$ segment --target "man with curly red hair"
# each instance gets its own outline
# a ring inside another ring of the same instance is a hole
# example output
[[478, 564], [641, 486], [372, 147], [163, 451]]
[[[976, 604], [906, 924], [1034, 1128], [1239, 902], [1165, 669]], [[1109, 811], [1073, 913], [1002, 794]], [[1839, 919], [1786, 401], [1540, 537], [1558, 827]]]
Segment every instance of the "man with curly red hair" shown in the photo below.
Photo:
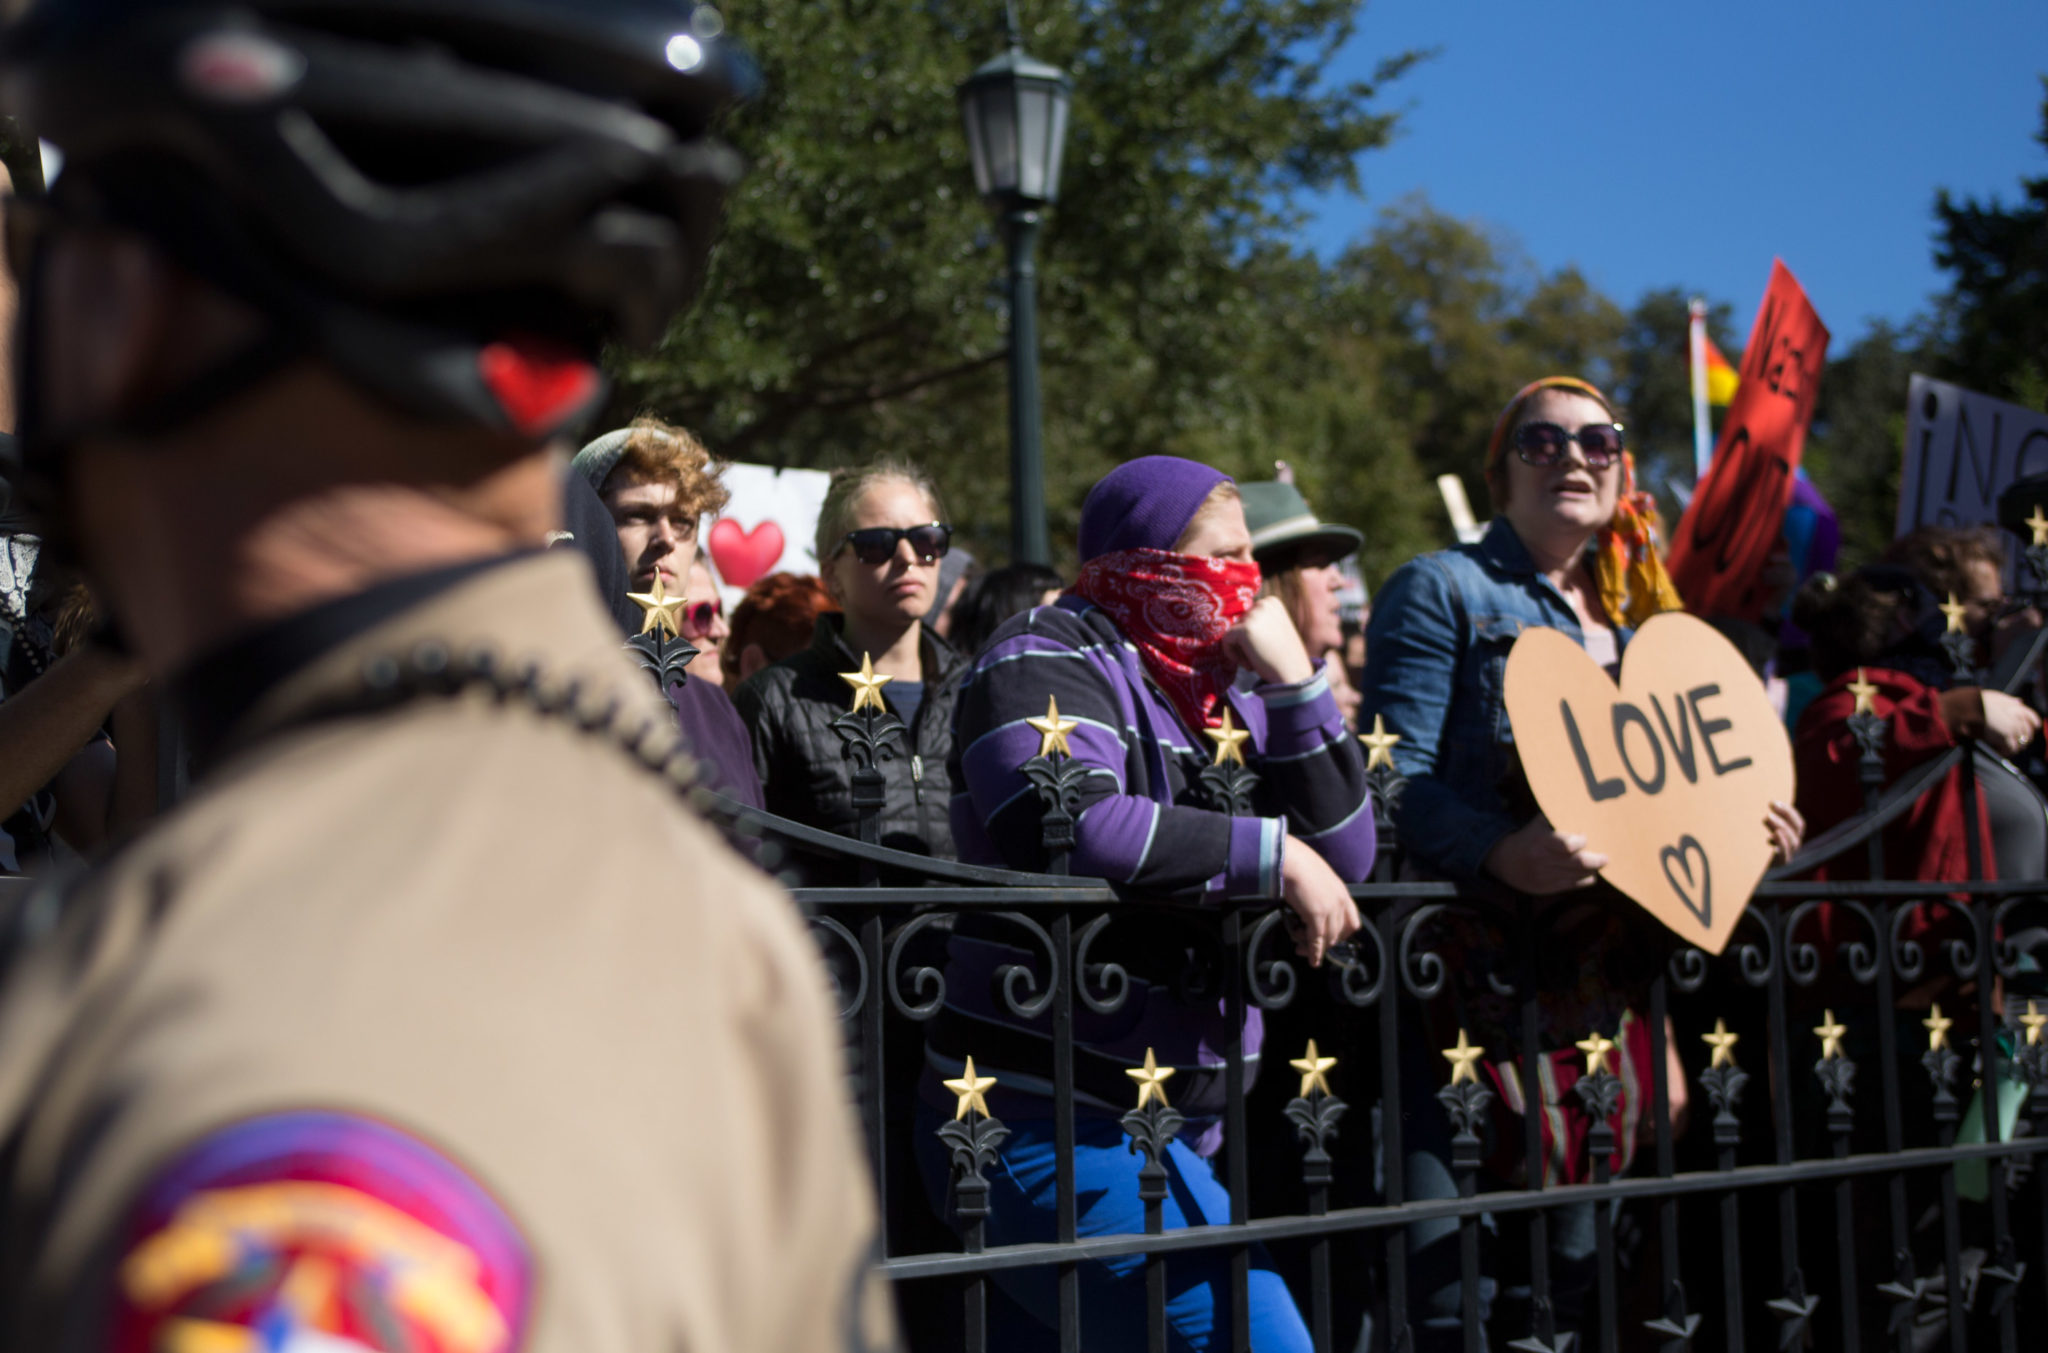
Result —
[[[613, 520], [630, 592], [650, 593], [659, 585], [665, 595], [686, 596], [692, 568], [697, 561], [700, 522], [722, 510], [730, 498], [708, 449], [689, 431], [644, 414], [627, 427], [609, 432], [586, 445], [575, 457], [572, 469], [596, 491]], [[710, 766], [714, 788], [755, 808], [764, 804], [746, 728], [725, 692], [711, 680], [679, 680], [665, 685], [681, 731], [695, 753]]]

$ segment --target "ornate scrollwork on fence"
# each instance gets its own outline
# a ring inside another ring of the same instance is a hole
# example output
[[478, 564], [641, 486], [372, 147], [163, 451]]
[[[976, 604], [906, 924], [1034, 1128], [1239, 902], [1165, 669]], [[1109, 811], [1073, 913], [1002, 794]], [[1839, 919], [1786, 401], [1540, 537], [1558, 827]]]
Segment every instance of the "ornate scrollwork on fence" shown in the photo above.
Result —
[[[915, 916], [898, 929], [889, 947], [886, 966], [888, 975], [886, 986], [891, 1003], [900, 1014], [913, 1021], [927, 1021], [938, 1012], [945, 999], [946, 985], [942, 971], [929, 965], [917, 964], [903, 971], [901, 967], [906, 948], [914, 937], [948, 917], [947, 913], [927, 912]], [[906, 984], [917, 996], [915, 1003], [905, 998]]]
[[[1130, 979], [1126, 968], [1114, 962], [1096, 964], [1089, 961], [1089, 949], [1114, 918], [1105, 913], [1084, 925], [1076, 935], [1072, 968], [1076, 976], [1075, 991], [1085, 1008], [1099, 1015], [1111, 1015], [1122, 1009], [1130, 994]], [[1105, 994], [1097, 995], [1098, 987]]]
[[1262, 917], [1253, 925], [1244, 945], [1248, 995], [1254, 1005], [1267, 1010], [1283, 1009], [1293, 1001], [1298, 984], [1294, 966], [1286, 956], [1261, 960], [1261, 947], [1277, 932], [1284, 940], [1290, 938], [1285, 922], [1290, 913], [1284, 909], [1276, 909]]
[[1928, 904], [1923, 901], [1913, 901], [1896, 908], [1891, 918], [1889, 940], [1895, 974], [1903, 982], [1910, 983], [1918, 981], [1925, 973], [1925, 951], [1918, 941], [1905, 935], [1904, 931], [1911, 920]]
[[1980, 928], [1988, 924], [1987, 908], [1972, 906], [1953, 908], [1954, 912], [1962, 917], [1969, 932], [1968, 937], [1947, 939], [1942, 947], [1954, 974], [1965, 981], [1976, 977], [1979, 958], [1977, 946], [1980, 942], [1989, 942], [1991, 936], [1979, 934]]
[[1824, 914], [1833, 919], [1853, 917], [1860, 921], [1870, 940], [1831, 937], [1836, 958], [1858, 985], [1867, 985], [1875, 980], [1878, 970], [1878, 946], [1882, 943], [1875, 918], [1864, 904], [1851, 900], [1838, 899], [1826, 901], [1812, 900], [1800, 903], [1790, 914], [1785, 925], [1787, 977], [1796, 985], [1809, 988], [1818, 980], [1825, 965], [1819, 944], [1798, 938], [1803, 928]]
[[[1330, 965], [1329, 988], [1335, 997], [1355, 1009], [1370, 1008], [1378, 1002], [1386, 988], [1386, 978], [1389, 968], [1383, 942], [1377, 928], [1369, 921], [1346, 942], [1334, 947], [1326, 957]], [[1361, 945], [1372, 950], [1370, 959], [1365, 958]]]
[[1703, 985], [1708, 975], [1709, 969], [1706, 954], [1696, 947], [1688, 945], [1676, 950], [1671, 956], [1667, 964], [1667, 971], [1673, 986], [1680, 992], [1688, 994], [1697, 992]]
[[997, 993], [1011, 1013], [1023, 1019], [1036, 1019], [1050, 1007], [1059, 986], [1062, 956], [1046, 930], [1022, 912], [993, 912], [997, 918], [1016, 925], [1030, 933], [1047, 957], [1048, 969], [1042, 990], [1030, 965], [1018, 963], [1001, 965], [993, 974]]
[[1774, 927], [1756, 906], [1745, 911], [1737, 923], [1735, 935], [1742, 935], [1746, 930], [1761, 939], [1761, 945], [1754, 939], [1745, 939], [1734, 947], [1738, 969], [1745, 983], [1753, 987], [1762, 987], [1768, 984], [1775, 973], [1778, 960], [1778, 942]]
[[1416, 938], [1423, 928], [1446, 909], [1441, 903], [1421, 906], [1406, 920], [1401, 929], [1398, 951], [1398, 968], [1403, 986], [1419, 1000], [1429, 1001], [1442, 992], [1448, 972], [1447, 966], [1441, 956], [1432, 950], [1416, 948]]
[[2024, 908], [2048, 906], [2048, 898], [2036, 895], [2004, 899], [1992, 911], [1991, 931], [1999, 938], [1996, 954], [1997, 973], [2008, 980], [2018, 976], [2030, 960], [2037, 965], [2043, 964], [2043, 951], [2048, 949], [2048, 929], [2041, 926], [2021, 928], [2014, 923]]
[[[852, 1019], [866, 1003], [870, 980], [867, 961], [858, 940], [846, 926], [829, 916], [813, 915], [808, 918], [808, 927], [821, 938], [819, 944], [824, 953], [827, 971], [834, 990], [838, 1019], [842, 1022]], [[855, 978], [852, 996], [848, 996], [842, 973], [846, 961], [851, 963]], [[844, 961], [837, 956], [842, 950], [845, 956]]]

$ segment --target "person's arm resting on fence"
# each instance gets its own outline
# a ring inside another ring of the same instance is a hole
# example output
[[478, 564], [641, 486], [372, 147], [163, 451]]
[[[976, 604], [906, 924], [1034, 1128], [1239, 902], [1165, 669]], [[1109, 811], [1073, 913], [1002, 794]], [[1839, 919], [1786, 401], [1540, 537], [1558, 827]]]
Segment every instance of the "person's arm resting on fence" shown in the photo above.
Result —
[[985, 653], [961, 694], [958, 721], [966, 790], [996, 852], [1013, 868], [1040, 870], [1048, 859], [1043, 846], [1044, 802], [1019, 767], [1039, 752], [1042, 736], [1026, 720], [1045, 715], [1049, 698], [1057, 698], [1060, 716], [1077, 724], [1067, 736], [1074, 760], [1086, 766], [1070, 862], [1071, 872], [1157, 892], [1219, 887], [1227, 896], [1279, 898], [1286, 823], [1280, 818], [1235, 817], [1199, 808], [1165, 804], [1126, 791], [1125, 770], [1134, 737], [1111, 682], [1081, 650], [1102, 641], [1067, 612], [1050, 606], [1036, 613], [1042, 618]]
[[1324, 670], [1305, 681], [1291, 684], [1262, 684], [1252, 691], [1264, 706], [1268, 723], [1263, 747], [1251, 763], [1286, 816], [1287, 832], [1312, 848], [1347, 882], [1363, 881], [1371, 871], [1376, 847], [1376, 833], [1363, 749], [1346, 727]]

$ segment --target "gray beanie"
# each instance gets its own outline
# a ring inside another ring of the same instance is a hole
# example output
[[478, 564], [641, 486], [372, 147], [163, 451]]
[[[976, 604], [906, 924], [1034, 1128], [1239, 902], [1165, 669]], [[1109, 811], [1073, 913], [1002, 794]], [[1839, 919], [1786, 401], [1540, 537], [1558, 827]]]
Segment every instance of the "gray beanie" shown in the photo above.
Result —
[[571, 463], [572, 471], [582, 476], [593, 489], [601, 491], [604, 483], [620, 460], [633, 432], [632, 428], [621, 428], [601, 435], [584, 446], [574, 457]]

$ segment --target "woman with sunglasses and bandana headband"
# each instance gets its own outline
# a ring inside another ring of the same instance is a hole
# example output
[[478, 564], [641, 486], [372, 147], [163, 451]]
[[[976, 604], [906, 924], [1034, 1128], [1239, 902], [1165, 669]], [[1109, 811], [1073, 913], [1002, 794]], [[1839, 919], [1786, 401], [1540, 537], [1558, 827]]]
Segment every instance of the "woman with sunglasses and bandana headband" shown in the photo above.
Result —
[[851, 765], [831, 724], [851, 709], [854, 692], [841, 674], [862, 671], [865, 662], [886, 682], [878, 694], [904, 725], [900, 752], [882, 763], [887, 793], [880, 819], [882, 845], [952, 859], [955, 847], [948, 818], [953, 682], [962, 660], [924, 621], [937, 594], [940, 563], [952, 539], [933, 482], [910, 464], [885, 460], [864, 468], [835, 472], [820, 509], [815, 548], [825, 590], [841, 610], [820, 615], [810, 647], [751, 676], [733, 695], [751, 734], [755, 761], [770, 812], [851, 837], [860, 826], [852, 800]]
[[[1260, 577], [1236, 484], [1195, 461], [1154, 455], [1122, 464], [1093, 488], [1081, 509], [1079, 578], [1066, 594], [997, 628], [960, 688], [954, 829], [964, 860], [1042, 870], [1044, 805], [1022, 767], [1050, 750], [1081, 771], [1069, 868], [1147, 895], [1211, 903], [1230, 896], [1283, 903], [1302, 954], [1317, 964], [1360, 925], [1347, 885], [1369, 873], [1376, 843], [1362, 748], [1347, 732], [1327, 683], [1277, 598], [1257, 599]], [[1091, 953], [1129, 973], [1127, 998], [1112, 1015], [1075, 1010], [1076, 1170], [1083, 1236], [1143, 1231], [1137, 1157], [1118, 1119], [1132, 1106], [1130, 1071], [1148, 1065], [1173, 1068], [1171, 1106], [1188, 1121], [1167, 1152], [1167, 1229], [1230, 1221], [1228, 1197], [1210, 1161], [1222, 1143], [1226, 1072], [1218, 1049], [1240, 1036], [1252, 1070], [1264, 1028], [1255, 1010], [1234, 1030], [1218, 999], [1186, 991], [1187, 945], [1112, 926]], [[990, 1245], [1053, 1239], [1057, 1195], [1050, 1016], [1024, 1020], [994, 995], [1005, 966], [1034, 963], [1014, 926], [963, 914], [949, 943], [945, 1004], [929, 1026], [922, 1111], [930, 1128], [956, 1109], [943, 1084], [973, 1055], [978, 1072], [997, 1079], [986, 1100], [1010, 1131], [991, 1181]], [[1081, 1265], [1082, 1330], [1090, 1348], [1144, 1348], [1146, 1336], [1142, 1254]], [[1196, 1350], [1224, 1347], [1228, 1258], [1209, 1251], [1177, 1257], [1166, 1267], [1172, 1347]], [[1259, 1353], [1306, 1353], [1311, 1340], [1280, 1276], [1256, 1249], [1249, 1278], [1251, 1347]], [[1228, 748], [1260, 776], [1246, 813], [1233, 813], [1207, 793], [1199, 778]], [[1045, 1326], [1056, 1326], [1059, 1308], [1050, 1269], [1001, 1272], [995, 1280]], [[947, 1212], [948, 1163], [939, 1136], [917, 1133], [920, 1169], [935, 1211]], [[1235, 688], [1240, 669], [1258, 678], [1248, 691]]]
[[[1633, 631], [1651, 616], [1683, 605], [1658, 558], [1654, 501], [1637, 488], [1623, 430], [1606, 395], [1582, 380], [1553, 376], [1523, 387], [1500, 414], [1488, 442], [1484, 474], [1496, 517], [1480, 541], [1419, 557], [1398, 570], [1379, 593], [1369, 626], [1361, 727], [1383, 719], [1396, 767], [1407, 780], [1394, 814], [1409, 860], [1420, 872], [1547, 896], [1589, 889], [1607, 860], [1596, 841], [1556, 830], [1538, 813], [1517, 762], [1502, 691], [1508, 652], [1522, 630], [1541, 625], [1566, 633], [1613, 675]], [[1589, 1124], [1570, 1088], [1585, 1065], [1573, 1044], [1595, 1030], [1616, 1039], [1624, 1087], [1615, 1168], [1626, 1169], [1646, 1115], [1650, 1041], [1640, 1013], [1648, 981], [1668, 950], [1668, 935], [1619, 895], [1603, 888], [1547, 904], [1544, 951], [1558, 960], [1542, 969], [1543, 1116], [1545, 1186], [1591, 1178], [1583, 1137]], [[1437, 1025], [1404, 1062], [1407, 1185], [1410, 1199], [1455, 1196], [1448, 1119], [1428, 1090], [1442, 1081], [1443, 1063], [1431, 1054], [1464, 1029], [1486, 1048], [1503, 1142], [1522, 1141], [1520, 1086], [1529, 1082], [1508, 1050], [1521, 1047], [1518, 1008], [1483, 979], [1514, 974], [1478, 924], [1452, 923], [1428, 937], [1457, 979], [1428, 1015]], [[1448, 1221], [1411, 1228], [1412, 1275], [1424, 1303], [1417, 1323], [1418, 1349], [1460, 1348], [1458, 1224]], [[1590, 1204], [1556, 1210], [1550, 1226], [1549, 1275], [1562, 1327], [1575, 1328], [1593, 1276], [1594, 1220]], [[1481, 1293], [1483, 1310], [1497, 1296], [1527, 1299], [1527, 1253], [1511, 1253], [1521, 1228], [1507, 1227]], [[1789, 858], [1803, 829], [1790, 805], [1775, 805], [1758, 827]], [[1684, 1076], [1673, 1066], [1669, 1080], [1674, 1120], [1682, 1116]], [[1503, 1312], [1508, 1329], [1528, 1314]]]

